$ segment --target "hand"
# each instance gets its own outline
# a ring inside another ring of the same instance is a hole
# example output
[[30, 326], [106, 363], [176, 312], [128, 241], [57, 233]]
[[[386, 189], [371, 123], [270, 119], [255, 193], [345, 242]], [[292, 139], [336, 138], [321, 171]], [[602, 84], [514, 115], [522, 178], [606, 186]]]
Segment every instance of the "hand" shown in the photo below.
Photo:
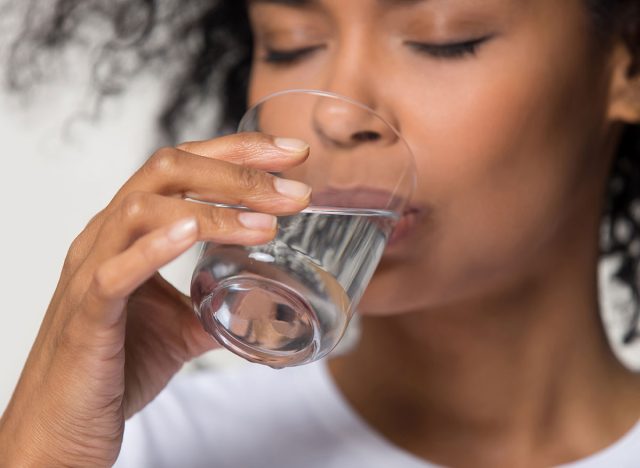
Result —
[[[92, 220], [71, 246], [56, 290], [11, 401], [0, 421], [0, 460], [8, 466], [111, 466], [119, 454], [125, 420], [151, 401], [185, 362], [217, 345], [202, 329], [191, 308], [190, 300], [161, 278], [157, 270], [178, 256], [199, 240], [246, 245], [262, 244], [272, 239], [276, 231], [276, 215], [293, 214], [305, 208], [309, 201], [310, 189], [301, 183], [280, 179], [264, 171], [278, 172], [302, 163], [308, 155], [308, 147], [300, 142], [257, 134], [240, 134], [204, 142], [195, 142], [157, 151], [119, 191], [109, 205]], [[250, 213], [186, 201], [185, 197], [202, 201], [245, 206], [256, 212]]]

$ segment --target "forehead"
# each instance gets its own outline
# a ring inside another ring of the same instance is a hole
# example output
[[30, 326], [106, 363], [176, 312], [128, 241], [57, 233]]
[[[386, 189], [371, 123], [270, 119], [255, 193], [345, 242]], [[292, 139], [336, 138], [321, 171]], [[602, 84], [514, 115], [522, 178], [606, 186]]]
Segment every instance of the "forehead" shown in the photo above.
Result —
[[[323, 12], [333, 15], [340, 11], [351, 18], [355, 16], [362, 18], [364, 13], [373, 12], [384, 14], [392, 14], [396, 11], [402, 11], [410, 15], [420, 12], [430, 15], [445, 15], [458, 18], [467, 17], [470, 22], [500, 18], [505, 18], [510, 21], [525, 12], [534, 12], [547, 7], [557, 12], [559, 6], [556, 0], [246, 0], [249, 10], [262, 11], [261, 6], [280, 6], [307, 12]], [[563, 4], [572, 4], [585, 0], [563, 0]]]

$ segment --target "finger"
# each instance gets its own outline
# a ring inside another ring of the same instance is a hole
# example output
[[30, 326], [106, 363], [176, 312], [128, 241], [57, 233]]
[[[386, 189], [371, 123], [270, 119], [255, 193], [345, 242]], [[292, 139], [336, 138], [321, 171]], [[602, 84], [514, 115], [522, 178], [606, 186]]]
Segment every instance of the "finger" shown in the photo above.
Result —
[[269, 242], [276, 234], [277, 218], [272, 215], [223, 208], [142, 192], [130, 194], [118, 210], [111, 213], [104, 223], [91, 251], [86, 268], [100, 263], [105, 259], [117, 254], [126, 249], [141, 236], [174, 223], [181, 219], [188, 218], [196, 219], [199, 227], [199, 240], [214, 242], [222, 244], [257, 245]]
[[[93, 218], [82, 233], [76, 238], [67, 255], [63, 272], [65, 284], [73, 277], [94, 247], [96, 238], [109, 214], [118, 208], [120, 202], [133, 192], [140, 191], [158, 192], [176, 196], [189, 197], [203, 201], [246, 206], [254, 210], [275, 214], [292, 214], [304, 208], [309, 202], [309, 188], [300, 183], [279, 181], [272, 176], [248, 170], [251, 165], [262, 170], [280, 171], [303, 162], [309, 154], [308, 145], [301, 141], [284, 138], [279, 138], [257, 133], [226, 136], [213, 140], [183, 143], [183, 151], [170, 148], [159, 150], [121, 189], [107, 208]], [[236, 170], [228, 164], [224, 167], [212, 165], [204, 159], [216, 159], [248, 168]], [[249, 190], [252, 194], [237, 193]]]
[[124, 312], [124, 300], [142, 284], [150, 278], [156, 271], [183, 253], [197, 241], [198, 235], [198, 224], [196, 218], [187, 218], [152, 232], [140, 238], [128, 249], [102, 263], [100, 267], [96, 269], [85, 297], [85, 312], [89, 320], [103, 327], [111, 327], [120, 321]]
[[300, 164], [309, 156], [309, 145], [303, 141], [291, 138], [276, 137], [260, 133], [241, 133], [210, 140], [186, 142], [176, 146], [180, 150], [212, 159], [222, 160], [236, 164], [243, 165], [270, 172], [280, 172]]
[[275, 214], [290, 214], [298, 212], [308, 205], [311, 191], [310, 187], [300, 182], [279, 178], [264, 171], [219, 160], [215, 160], [170, 148], [158, 151], [125, 185], [111, 204], [116, 205], [132, 192], [148, 192], [177, 197], [187, 197], [208, 202], [245, 206], [253, 210]]
[[[184, 143], [177, 149], [167, 148], [157, 151], [141, 169], [136, 172], [115, 196], [109, 207], [94, 217], [74, 242], [67, 256], [65, 272], [74, 273], [91, 250], [106, 217], [128, 194], [138, 191], [148, 191], [193, 198], [203, 201], [246, 206], [255, 210], [276, 214], [290, 214], [298, 211], [308, 204], [308, 188], [302, 184], [278, 182], [271, 176], [265, 176], [249, 170], [234, 170], [234, 168], [214, 166], [203, 159], [214, 159], [266, 171], [278, 172], [302, 163], [309, 155], [309, 146], [300, 140], [274, 137], [259, 133], [246, 133], [226, 136], [212, 140]], [[252, 190], [261, 185], [262, 180], [267, 186], [265, 190], [269, 196], [267, 200], [261, 200], [259, 193], [247, 198], [238, 194], [224, 196], [231, 184], [234, 188]], [[224, 185], [216, 187], [217, 179], [222, 179]], [[232, 180], [239, 181], [235, 186]], [[182, 166], [182, 171], [176, 166]]]

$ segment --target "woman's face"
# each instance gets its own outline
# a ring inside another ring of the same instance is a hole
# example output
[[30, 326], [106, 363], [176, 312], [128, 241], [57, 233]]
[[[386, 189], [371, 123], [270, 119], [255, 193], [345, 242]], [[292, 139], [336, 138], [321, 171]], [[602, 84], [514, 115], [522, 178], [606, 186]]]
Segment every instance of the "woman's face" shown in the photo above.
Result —
[[336, 92], [366, 103], [400, 130], [416, 156], [419, 184], [412, 203], [422, 211], [408, 235], [388, 250], [361, 304], [362, 313], [385, 314], [446, 306], [497, 291], [531, 274], [535, 269], [551, 267], [581, 239], [594, 237], [610, 157], [604, 146], [610, 127], [607, 117], [610, 74], [605, 51], [599, 51], [584, 0], [253, 0], [249, 2], [255, 47], [249, 98], [251, 103], [272, 92], [289, 88], [315, 88]]

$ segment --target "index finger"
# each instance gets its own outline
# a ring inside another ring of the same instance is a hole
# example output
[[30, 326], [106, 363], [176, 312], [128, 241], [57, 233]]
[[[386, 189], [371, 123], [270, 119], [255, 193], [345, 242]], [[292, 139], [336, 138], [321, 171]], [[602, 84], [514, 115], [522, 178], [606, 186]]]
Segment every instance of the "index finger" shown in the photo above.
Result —
[[176, 146], [180, 150], [208, 158], [222, 160], [236, 164], [249, 166], [258, 169], [271, 172], [279, 172], [300, 164], [309, 156], [309, 145], [304, 141], [292, 138], [272, 136], [260, 133], [254, 132], [250, 133], [239, 133], [210, 140], [186, 142]]

